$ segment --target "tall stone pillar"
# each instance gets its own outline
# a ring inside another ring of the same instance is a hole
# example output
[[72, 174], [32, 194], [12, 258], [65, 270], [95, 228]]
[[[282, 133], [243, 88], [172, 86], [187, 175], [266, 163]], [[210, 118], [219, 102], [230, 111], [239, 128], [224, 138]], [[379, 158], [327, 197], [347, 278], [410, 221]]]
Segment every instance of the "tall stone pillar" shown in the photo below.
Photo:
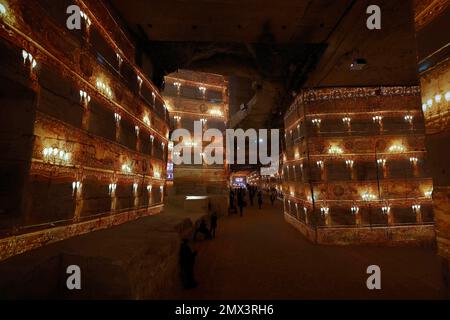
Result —
[[83, 114], [82, 119], [82, 128], [87, 131], [88, 131], [89, 127], [89, 123], [91, 111], [90, 110], [89, 105], [85, 105]]
[[389, 210], [387, 214], [388, 221], [388, 225], [393, 225], [395, 223], [395, 219], [393, 214], [391, 210]]
[[355, 214], [355, 224], [358, 226], [362, 225], [362, 216], [360, 210], [358, 210]]
[[148, 205], [150, 208], [153, 204], [153, 200], [152, 191], [153, 187], [154, 186], [150, 185], [147, 187], [148, 195]]

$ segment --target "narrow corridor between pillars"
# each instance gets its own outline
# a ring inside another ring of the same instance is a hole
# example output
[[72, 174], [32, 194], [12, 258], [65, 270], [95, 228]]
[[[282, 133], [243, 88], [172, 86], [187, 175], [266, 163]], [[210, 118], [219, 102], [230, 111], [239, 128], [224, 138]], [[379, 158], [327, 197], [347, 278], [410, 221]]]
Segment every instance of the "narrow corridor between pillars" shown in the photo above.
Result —
[[[243, 218], [236, 214], [219, 220], [216, 239], [212, 240], [199, 240], [192, 242], [192, 248], [198, 251], [194, 274], [199, 286], [194, 289], [184, 290], [179, 298], [184, 299], [341, 299], [345, 298], [360, 299], [420, 299], [443, 298], [445, 293], [439, 260], [432, 248], [402, 247], [346, 247], [320, 246], [309, 242], [290, 225], [284, 221], [282, 202], [278, 200], [272, 208], [269, 198], [265, 198], [262, 210], [249, 205], [245, 208]], [[368, 290], [366, 283], [368, 277], [367, 268], [372, 265], [378, 265], [381, 269], [381, 290]]]

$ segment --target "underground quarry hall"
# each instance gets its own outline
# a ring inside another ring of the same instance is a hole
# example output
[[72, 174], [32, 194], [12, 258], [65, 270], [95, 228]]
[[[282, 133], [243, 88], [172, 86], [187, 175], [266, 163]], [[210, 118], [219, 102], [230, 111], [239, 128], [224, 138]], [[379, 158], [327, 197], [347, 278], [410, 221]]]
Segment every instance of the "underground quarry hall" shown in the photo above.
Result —
[[283, 1], [77, 0], [0, 0], [0, 299], [79, 300], [219, 300], [450, 299], [450, 0], [287, 0]]

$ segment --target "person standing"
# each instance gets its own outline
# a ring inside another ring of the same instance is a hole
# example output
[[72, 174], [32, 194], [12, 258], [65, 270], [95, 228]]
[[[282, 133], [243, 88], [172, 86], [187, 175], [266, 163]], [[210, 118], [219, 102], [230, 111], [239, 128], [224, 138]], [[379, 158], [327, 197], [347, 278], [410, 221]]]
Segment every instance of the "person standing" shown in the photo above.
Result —
[[237, 213], [237, 211], [235, 205], [235, 194], [233, 190], [231, 188], [229, 195], [229, 200], [230, 212], [233, 213]]
[[276, 199], [276, 192], [274, 191], [272, 191], [270, 197], [271, 204], [273, 207]]
[[254, 203], [254, 199], [255, 193], [252, 187], [250, 187], [249, 192], [250, 204], [253, 208]]
[[195, 259], [197, 255], [197, 252], [192, 250], [189, 245], [189, 239], [183, 239], [180, 250], [180, 262], [182, 282], [185, 289], [189, 289], [197, 287], [197, 283], [194, 277], [194, 271]]
[[240, 190], [238, 193], [238, 199], [237, 199], [239, 210], [240, 208], [240, 216], [243, 217], [243, 208], [245, 207], [245, 203], [244, 199], [243, 194]]
[[211, 240], [209, 239], [213, 239], [212, 238], [210, 230], [207, 227], [206, 221], [203, 219], [202, 218], [200, 225], [196, 230], [194, 234], [194, 241], [196, 240], [197, 236], [198, 233], [202, 233], [204, 237], [205, 238]]

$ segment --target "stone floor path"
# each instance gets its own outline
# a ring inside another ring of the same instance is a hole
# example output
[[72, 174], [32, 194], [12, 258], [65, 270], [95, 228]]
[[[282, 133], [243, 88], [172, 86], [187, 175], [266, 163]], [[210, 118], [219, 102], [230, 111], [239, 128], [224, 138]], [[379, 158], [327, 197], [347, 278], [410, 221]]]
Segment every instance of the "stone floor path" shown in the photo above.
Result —
[[[199, 253], [196, 268], [196, 276], [200, 286], [196, 289], [185, 291], [177, 298], [188, 299], [384, 299], [437, 299], [445, 297], [439, 260], [433, 249], [419, 248], [353, 247], [330, 247], [314, 245], [303, 238], [301, 234], [284, 221], [281, 201], [272, 207], [266, 202], [263, 209], [247, 208], [243, 218], [235, 215], [220, 220], [216, 239], [212, 241], [199, 241], [192, 245]], [[369, 265], [377, 265], [381, 267], [382, 275], [382, 291], [369, 291], [366, 286], [367, 275], [366, 270]]]

